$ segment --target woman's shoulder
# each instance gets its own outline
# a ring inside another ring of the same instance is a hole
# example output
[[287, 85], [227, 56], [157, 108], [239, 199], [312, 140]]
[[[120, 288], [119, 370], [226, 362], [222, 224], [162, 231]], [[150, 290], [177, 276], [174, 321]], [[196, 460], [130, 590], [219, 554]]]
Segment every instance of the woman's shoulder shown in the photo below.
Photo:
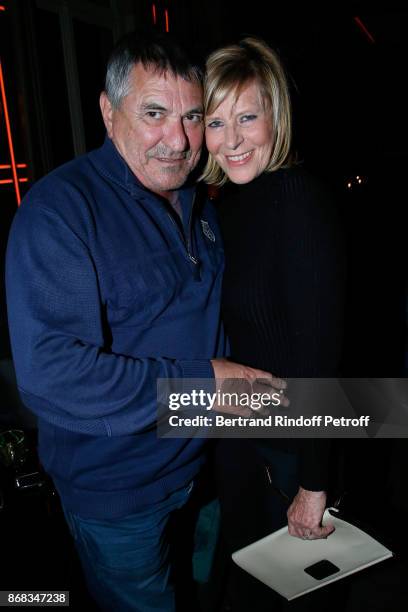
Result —
[[303, 165], [297, 164], [287, 168], [282, 168], [276, 173], [280, 178], [281, 185], [285, 188], [299, 195], [328, 195], [331, 190], [329, 184], [321, 177], [307, 169]]
[[287, 205], [301, 210], [306, 214], [312, 212], [324, 211], [327, 214], [330, 210], [338, 208], [338, 197], [329, 182], [322, 177], [310, 171], [303, 166], [299, 165], [294, 166], [280, 170], [281, 176], [281, 191], [282, 197], [287, 203]]
[[330, 187], [323, 179], [300, 164], [295, 164], [289, 167], [282, 167], [277, 170], [270, 172], [264, 172], [249, 183], [242, 185], [235, 185], [228, 183], [222, 192], [225, 198], [232, 197], [252, 195], [257, 193], [268, 194], [275, 198], [278, 194], [293, 196], [297, 196], [297, 198], [322, 195], [327, 196], [330, 192]]
[[290, 216], [297, 213], [302, 217], [307, 216], [321, 215], [326, 216], [330, 210], [337, 207], [337, 200], [332, 189], [324, 180], [301, 165], [297, 164], [270, 172], [264, 172], [249, 183], [239, 185], [228, 183], [221, 190], [219, 208], [221, 215], [237, 214], [239, 210], [247, 211], [250, 203], [252, 216], [258, 214], [264, 215], [269, 210], [271, 214], [284, 214]]

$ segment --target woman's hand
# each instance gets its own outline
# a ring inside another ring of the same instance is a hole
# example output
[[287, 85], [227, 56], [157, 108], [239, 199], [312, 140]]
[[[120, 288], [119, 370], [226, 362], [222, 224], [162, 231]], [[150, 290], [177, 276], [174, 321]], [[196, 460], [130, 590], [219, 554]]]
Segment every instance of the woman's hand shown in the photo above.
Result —
[[288, 522], [288, 530], [290, 535], [304, 539], [318, 539], [325, 538], [334, 531], [335, 527], [331, 524], [322, 526], [321, 522], [326, 506], [326, 493], [323, 491], [309, 491], [299, 486], [299, 490], [287, 512]]

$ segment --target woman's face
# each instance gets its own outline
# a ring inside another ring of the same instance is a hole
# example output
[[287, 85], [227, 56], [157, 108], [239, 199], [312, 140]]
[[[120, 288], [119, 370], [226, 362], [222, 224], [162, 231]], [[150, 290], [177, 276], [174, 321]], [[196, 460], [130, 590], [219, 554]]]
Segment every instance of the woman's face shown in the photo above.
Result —
[[209, 151], [231, 181], [238, 184], [248, 183], [263, 172], [269, 163], [273, 146], [273, 133], [271, 113], [266, 112], [262, 105], [261, 96], [257, 83], [253, 82], [243, 88], [237, 99], [234, 91], [230, 92], [225, 99], [214, 112], [206, 116], [205, 125], [206, 144]]

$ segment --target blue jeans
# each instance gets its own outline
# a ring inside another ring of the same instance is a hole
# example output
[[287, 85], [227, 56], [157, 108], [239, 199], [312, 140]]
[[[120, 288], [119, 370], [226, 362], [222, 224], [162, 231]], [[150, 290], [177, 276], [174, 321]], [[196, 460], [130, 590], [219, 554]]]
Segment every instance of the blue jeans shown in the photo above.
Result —
[[131, 515], [117, 519], [100, 520], [83, 518], [63, 510], [79, 555], [89, 591], [101, 610], [112, 612], [175, 612], [174, 590], [170, 581], [169, 545], [166, 535], [166, 527], [171, 513], [180, 508], [187, 502], [192, 488], [192, 484], [176, 491], [165, 499]]

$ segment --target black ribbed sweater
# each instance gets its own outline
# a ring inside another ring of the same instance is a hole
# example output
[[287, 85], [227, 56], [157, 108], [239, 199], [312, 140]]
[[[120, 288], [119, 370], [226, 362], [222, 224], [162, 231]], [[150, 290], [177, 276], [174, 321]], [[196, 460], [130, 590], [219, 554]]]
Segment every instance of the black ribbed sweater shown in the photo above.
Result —
[[[227, 185], [223, 193], [219, 211], [224, 243], [226, 264], [224, 278], [222, 310], [227, 333], [231, 344], [231, 360], [265, 370], [282, 377], [329, 377], [337, 375], [342, 333], [344, 271], [341, 235], [332, 196], [318, 181], [301, 168], [294, 167], [262, 175], [246, 185]], [[300, 485], [311, 490], [319, 490], [327, 487], [327, 442], [322, 440], [269, 440], [256, 440], [257, 447], [265, 454], [268, 448], [282, 448], [300, 453]]]

